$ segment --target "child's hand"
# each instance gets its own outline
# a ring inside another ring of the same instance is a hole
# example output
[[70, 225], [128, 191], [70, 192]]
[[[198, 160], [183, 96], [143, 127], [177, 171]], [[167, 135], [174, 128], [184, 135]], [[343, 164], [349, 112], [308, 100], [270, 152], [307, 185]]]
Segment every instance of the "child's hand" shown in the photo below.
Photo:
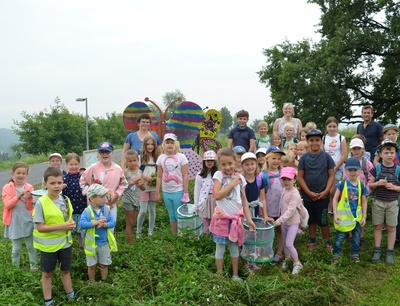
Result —
[[275, 221], [274, 222], [275, 226], [280, 226], [281, 225], [281, 221], [280, 223], [279, 219]]
[[236, 185], [240, 184], [240, 178], [239, 176], [235, 176], [232, 180], [231, 183], [233, 187], [238, 186]]
[[334, 216], [334, 221], [337, 225], [338, 223], [339, 225], [340, 219], [335, 213]]
[[397, 190], [397, 186], [392, 183], [388, 182], [387, 181], [384, 185], [386, 189], [391, 190]]
[[363, 217], [361, 221], [360, 222], [360, 226], [363, 227], [366, 225], [366, 217]]
[[62, 183], [62, 190], [66, 188], [67, 186], [68, 185], [64, 183], [63, 185]]
[[266, 224], [268, 222], [274, 222], [274, 219], [270, 217], [267, 215], [265, 215], [264, 218], [264, 224]]
[[381, 179], [375, 183], [377, 184], [375, 185], [380, 186], [385, 186], [387, 184], [387, 180], [385, 179]]
[[327, 198], [328, 194], [329, 196], [329, 191], [324, 191], [320, 193], [319, 192], [317, 200], [319, 200]]
[[72, 230], [76, 228], [76, 222], [71, 218], [72, 219], [68, 222], [63, 224], [65, 225], [65, 230]]
[[29, 198], [27, 199], [32, 198], [32, 195], [30, 191], [26, 191], [25, 194], [26, 198]]
[[254, 222], [252, 220], [248, 220], [249, 229], [251, 232], [255, 232], [256, 231], [256, 227]]
[[312, 201], [317, 201], [319, 196], [319, 194], [314, 192], [310, 191], [308, 195]]

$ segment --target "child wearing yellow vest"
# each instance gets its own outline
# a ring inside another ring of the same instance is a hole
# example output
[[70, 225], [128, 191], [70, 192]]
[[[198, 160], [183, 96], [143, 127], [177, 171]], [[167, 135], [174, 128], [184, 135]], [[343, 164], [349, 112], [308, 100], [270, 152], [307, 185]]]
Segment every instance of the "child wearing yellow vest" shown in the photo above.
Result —
[[364, 183], [357, 179], [361, 168], [359, 160], [353, 157], [347, 159], [345, 165], [345, 169], [347, 178], [336, 184], [337, 188], [334, 195], [333, 200], [334, 225], [336, 229], [336, 238], [334, 243], [332, 259], [334, 262], [339, 259], [342, 247], [342, 244], [346, 236], [346, 233], [351, 232], [352, 236], [351, 259], [356, 263], [360, 262], [359, 255], [361, 228], [366, 224], [367, 204], [367, 197], [368, 191]]
[[72, 241], [71, 230], [75, 229], [76, 224], [72, 217], [73, 209], [70, 200], [62, 196], [61, 192], [63, 188], [63, 174], [59, 168], [49, 167], [44, 171], [44, 186], [47, 190], [47, 194], [39, 198], [36, 203], [33, 218], [35, 225], [33, 233], [34, 238], [34, 247], [39, 250], [41, 256], [40, 261], [42, 273], [42, 289], [46, 306], [56, 304], [52, 298], [52, 289], [51, 284], [53, 275], [57, 265], [59, 262], [61, 279], [68, 299], [73, 299], [75, 295], [72, 286], [70, 271], [72, 264]]
[[80, 227], [83, 232], [83, 239], [88, 269], [88, 277], [90, 281], [95, 281], [96, 266], [99, 265], [102, 281], [106, 281], [108, 274], [108, 266], [112, 263], [110, 251], [114, 252], [117, 251], [116, 241], [110, 229], [115, 227], [115, 220], [114, 215], [110, 213], [110, 208], [106, 205], [106, 196], [108, 192], [108, 189], [98, 184], [92, 184], [87, 190], [87, 197], [90, 202], [89, 206], [84, 211], [81, 216], [80, 223]]

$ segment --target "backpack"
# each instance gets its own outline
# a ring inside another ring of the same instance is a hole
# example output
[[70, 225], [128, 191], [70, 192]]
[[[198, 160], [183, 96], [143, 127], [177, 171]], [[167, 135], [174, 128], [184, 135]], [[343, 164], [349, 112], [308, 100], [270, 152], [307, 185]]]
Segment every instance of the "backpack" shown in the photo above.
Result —
[[297, 207], [297, 209], [300, 215], [300, 225], [302, 228], [306, 228], [308, 225], [309, 215], [308, 211], [304, 206], [302, 200]]
[[262, 179], [258, 174], [255, 178], [258, 189], [261, 190], [262, 188]]
[[271, 184], [270, 179], [274, 179], [279, 178], [280, 170], [278, 173], [271, 176], [268, 175], [266, 171], [264, 171], [260, 172], [262, 173], [264, 182], [266, 182], [266, 187], [265, 187], [267, 191], [267, 187], [270, 188], [271, 186]]
[[[381, 174], [381, 163], [379, 163], [375, 165], [376, 173], [376, 180], [374, 181], [379, 181]], [[398, 185], [399, 183], [400, 170], [400, 166], [398, 165], [396, 165], [395, 176], [395, 184]]]

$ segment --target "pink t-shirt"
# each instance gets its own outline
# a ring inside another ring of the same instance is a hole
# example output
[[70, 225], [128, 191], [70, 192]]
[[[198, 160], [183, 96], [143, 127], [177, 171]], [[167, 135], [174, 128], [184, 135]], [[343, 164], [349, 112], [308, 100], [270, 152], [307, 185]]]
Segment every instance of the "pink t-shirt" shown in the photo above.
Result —
[[163, 175], [162, 176], [162, 192], [172, 193], [184, 190], [183, 189], [183, 183], [182, 166], [183, 166], [189, 163], [185, 155], [181, 153], [174, 154], [176, 155], [171, 155], [163, 154], [159, 156], [156, 162], [157, 166], [161, 166]]

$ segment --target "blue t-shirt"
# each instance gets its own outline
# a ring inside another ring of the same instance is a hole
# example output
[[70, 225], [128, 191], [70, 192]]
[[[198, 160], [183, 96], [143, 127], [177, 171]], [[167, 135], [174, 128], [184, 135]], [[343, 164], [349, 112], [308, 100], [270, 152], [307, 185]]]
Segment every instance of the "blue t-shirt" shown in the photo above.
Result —
[[254, 130], [250, 128], [247, 126], [244, 128], [239, 128], [237, 125], [235, 128], [231, 130], [229, 134], [228, 139], [232, 139], [233, 143], [233, 147], [238, 146], [242, 146], [245, 148], [246, 152], [248, 152], [250, 147], [250, 139], [256, 139], [255, 135]]
[[[128, 134], [124, 141], [124, 143], [129, 143], [130, 145], [130, 149], [134, 149], [135, 150], [139, 153], [142, 147], [142, 145], [143, 141], [140, 140], [138, 136], [137, 132], [133, 132]], [[156, 142], [158, 146], [161, 145], [161, 141], [159, 137], [155, 132], [151, 131], [150, 131], [152, 135], [156, 140]]]
[[364, 128], [364, 123], [360, 123], [357, 127], [357, 134], [362, 134], [364, 135], [366, 139], [365, 150], [369, 152], [371, 154], [371, 158], [373, 158], [374, 154], [377, 149], [377, 148], [380, 143], [380, 138], [383, 137], [383, 130], [381, 125], [377, 122], [373, 120]]
[[[358, 204], [358, 185], [353, 185], [348, 179], [344, 179], [347, 181], [347, 189], [350, 208], [354, 217], [356, 217], [356, 212]], [[361, 195], [368, 195], [368, 191], [364, 183], [361, 182], [361, 186], [362, 190], [361, 191]], [[344, 182], [339, 182], [335, 185], [339, 191], [342, 191], [344, 186]]]
[[[327, 171], [334, 168], [335, 164], [332, 158], [329, 154], [324, 151], [320, 150], [319, 154], [312, 154], [309, 152], [305, 153], [301, 158], [299, 162], [298, 169], [304, 171], [304, 179], [306, 184], [310, 191], [317, 193], [323, 192], [326, 188], [329, 176]], [[305, 201], [312, 201], [304, 191], [302, 194]]]

